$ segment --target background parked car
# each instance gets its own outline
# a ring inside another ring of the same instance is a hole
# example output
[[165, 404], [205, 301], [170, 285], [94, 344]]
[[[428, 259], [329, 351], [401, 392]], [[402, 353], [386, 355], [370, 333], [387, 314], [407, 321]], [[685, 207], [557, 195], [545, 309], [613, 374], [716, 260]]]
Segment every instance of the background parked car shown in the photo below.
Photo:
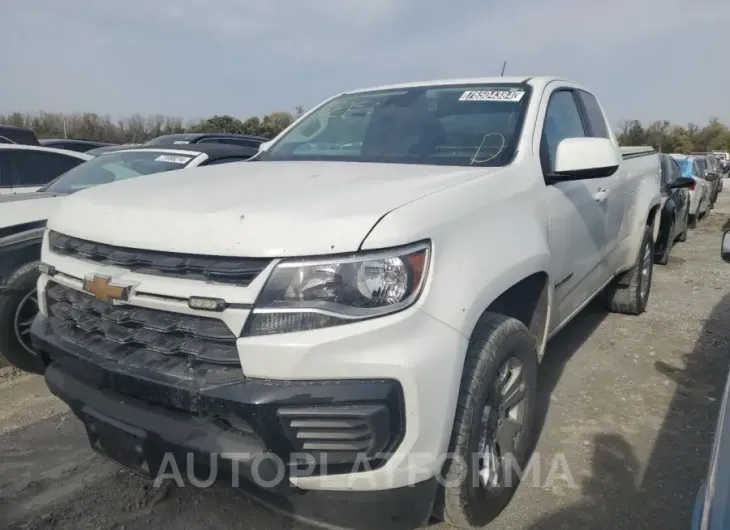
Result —
[[697, 160], [703, 173], [703, 177], [710, 185], [710, 192], [709, 209], [713, 209], [718, 193], [719, 195], [720, 177], [720, 169], [714, 156], [706, 153], [692, 153], [691, 155]]
[[661, 180], [662, 206], [659, 234], [655, 243], [655, 259], [658, 264], [664, 265], [668, 263], [670, 253], [675, 241], [686, 241], [689, 228], [690, 214], [690, 193], [688, 188], [694, 184], [694, 180], [690, 177], [683, 177], [679, 166], [673, 158], [665, 154], [660, 154], [661, 166]]
[[0, 147], [0, 196], [22, 193], [31, 192], [48, 183], [60, 175], [93, 157], [84, 153], [30, 145], [12, 144], [2, 143]]
[[110, 152], [132, 148], [141, 146], [144, 144], [134, 143], [129, 144], [109, 145], [96, 148], [87, 151], [87, 154], [97, 156], [104, 153]]
[[80, 152], [85, 152], [96, 148], [115, 145], [113, 143], [73, 139], [41, 139], [40, 144], [44, 146]]
[[35, 295], [41, 242], [47, 219], [65, 196], [90, 187], [145, 175], [200, 166], [244, 161], [257, 152], [256, 148], [219, 144], [203, 144], [176, 149], [145, 146], [104, 153], [95, 158], [87, 154], [73, 153], [91, 160], [85, 164], [81, 164], [57, 178], [36, 192], [16, 195], [0, 199], [0, 352], [13, 365], [24, 370], [38, 372], [43, 370], [44, 364], [31, 347], [28, 337], [29, 326], [38, 309]]
[[704, 174], [701, 169], [695, 157], [682, 154], [671, 154], [670, 156], [676, 161], [680, 168], [683, 177], [692, 177], [696, 184], [688, 186], [690, 194], [690, 227], [694, 227], [697, 223], [709, 210], [709, 202], [711, 189], [709, 183], [703, 178]]
[[7, 144], [40, 145], [40, 144], [34, 132], [30, 129], [3, 125], [0, 125], [0, 144]]
[[148, 141], [145, 145], [155, 146], [191, 144], [209, 143], [230, 144], [258, 148], [259, 145], [269, 140], [268, 138], [264, 137], [250, 135], [219, 133], [185, 133], [181, 134], [173, 134], [160, 136]]

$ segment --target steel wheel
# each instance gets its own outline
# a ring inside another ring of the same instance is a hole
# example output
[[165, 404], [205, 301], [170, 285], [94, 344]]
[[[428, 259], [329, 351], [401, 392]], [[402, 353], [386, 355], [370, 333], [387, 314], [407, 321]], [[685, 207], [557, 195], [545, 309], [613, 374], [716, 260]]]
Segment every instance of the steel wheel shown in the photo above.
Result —
[[482, 432], [477, 449], [479, 457], [479, 477], [482, 488], [493, 491], [502, 487], [505, 475], [505, 459], [513, 457], [517, 443], [524, 427], [528, 390], [524, 375], [524, 367], [521, 361], [514, 357], [509, 357], [501, 366], [482, 412]]
[[13, 324], [13, 328], [17, 339], [21, 346], [32, 354], [37, 355], [30, 341], [30, 329], [33, 321], [39, 310], [38, 305], [37, 292], [34, 288], [22, 298], [15, 312]]

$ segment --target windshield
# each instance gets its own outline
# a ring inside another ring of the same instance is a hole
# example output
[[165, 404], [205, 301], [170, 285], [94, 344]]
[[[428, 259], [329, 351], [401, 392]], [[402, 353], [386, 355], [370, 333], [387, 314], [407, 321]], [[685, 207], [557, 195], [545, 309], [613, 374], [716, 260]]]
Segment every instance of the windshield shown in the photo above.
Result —
[[371, 162], [466, 166], [499, 166], [509, 164], [514, 155], [529, 97], [529, 87], [521, 84], [431, 86], [386, 90], [342, 95], [326, 103], [304, 119], [260, 155], [259, 160], [299, 160]]
[[142, 151], [122, 151], [103, 154], [70, 170], [39, 190], [63, 194], [73, 193], [86, 188], [145, 175], [180, 169], [185, 167], [198, 155], [188, 154], [182, 154], [151, 150]]

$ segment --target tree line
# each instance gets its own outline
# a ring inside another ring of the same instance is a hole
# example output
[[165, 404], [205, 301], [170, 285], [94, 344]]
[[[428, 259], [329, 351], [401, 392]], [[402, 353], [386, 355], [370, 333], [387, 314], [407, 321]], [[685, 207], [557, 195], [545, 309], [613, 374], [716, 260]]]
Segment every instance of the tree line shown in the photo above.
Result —
[[43, 112], [33, 114], [16, 112], [4, 115], [0, 113], [0, 124], [32, 129], [38, 138], [66, 138], [118, 143], [143, 143], [159, 135], [190, 132], [219, 132], [256, 135], [273, 138], [303, 113], [303, 107], [297, 107], [294, 112], [276, 112], [260, 117], [254, 116], [243, 120], [227, 115], [218, 115], [199, 121], [186, 120], [182, 118], [162, 115], [146, 116], [136, 114], [128, 118], [115, 120], [110, 117], [92, 113], [71, 114]]
[[618, 140], [621, 145], [650, 145], [661, 152], [670, 153], [708, 152], [713, 151], [730, 152], [730, 129], [716, 118], [711, 118], [706, 126], [702, 126], [692, 123], [685, 126], [673, 124], [667, 120], [656, 121], [645, 126], [638, 120], [628, 120], [620, 123], [617, 135]]
[[[31, 128], [39, 138], [73, 138], [118, 143], [141, 143], [160, 135], [189, 132], [218, 132], [248, 134], [273, 138], [303, 113], [303, 107], [297, 107], [294, 112], [276, 112], [260, 117], [254, 116], [243, 120], [229, 115], [218, 115], [199, 121], [186, 120], [182, 118], [161, 115], [147, 116], [136, 114], [128, 118], [116, 120], [94, 113], [70, 114], [43, 112], [33, 114], [16, 112], [0, 116], [0, 124]], [[667, 120], [658, 121], [645, 125], [637, 120], [625, 120], [618, 125], [617, 136], [620, 145], [650, 145], [663, 152], [686, 153], [696, 151], [730, 151], [730, 129], [716, 118], [711, 118], [705, 127], [692, 123], [685, 126], [673, 124]]]

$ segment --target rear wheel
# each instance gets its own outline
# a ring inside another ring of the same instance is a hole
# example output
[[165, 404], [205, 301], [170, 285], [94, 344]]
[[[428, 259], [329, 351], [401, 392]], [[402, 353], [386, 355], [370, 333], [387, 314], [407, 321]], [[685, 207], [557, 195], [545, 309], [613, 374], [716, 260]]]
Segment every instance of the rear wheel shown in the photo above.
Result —
[[497, 314], [485, 313], [473, 333], [467, 353], [449, 450], [449, 457], [444, 466], [441, 484], [433, 515], [458, 528], [471, 529], [482, 528], [498, 515], [506, 506], [515, 492], [535, 438], [535, 410], [538, 362], [535, 339], [525, 326], [518, 320]]
[[651, 226], [646, 226], [641, 246], [634, 266], [615, 281], [606, 291], [607, 304], [610, 311], [623, 314], [638, 315], [645, 311], [650, 293], [653, 274], [653, 231]]

